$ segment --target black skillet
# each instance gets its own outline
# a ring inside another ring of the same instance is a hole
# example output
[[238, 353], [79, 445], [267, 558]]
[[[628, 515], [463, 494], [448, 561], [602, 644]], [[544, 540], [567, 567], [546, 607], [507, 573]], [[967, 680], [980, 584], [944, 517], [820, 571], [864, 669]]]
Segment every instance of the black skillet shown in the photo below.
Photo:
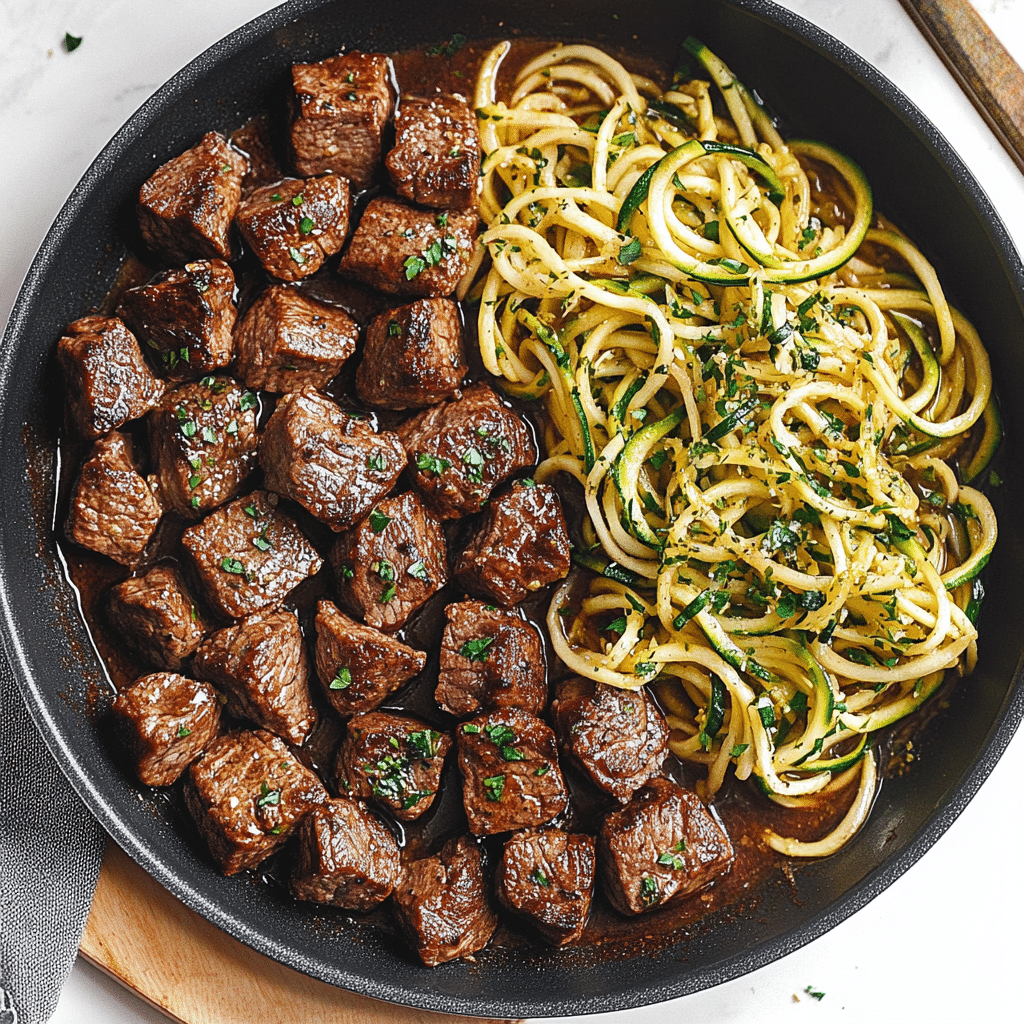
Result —
[[[1020, 506], [1023, 475], [1009, 465], [995, 497], [1002, 535], [987, 576], [979, 669], [927, 729], [928, 766], [884, 783], [868, 825], [838, 856], [798, 870], [798, 901], [783, 888], [766, 887], [755, 913], [714, 919], [673, 944], [603, 956], [594, 952], [493, 948], [472, 964], [457, 962], [428, 972], [379, 930], [299, 905], [249, 877], [224, 878], [207, 862], [188, 826], [160, 801], [144, 797], [100, 741], [87, 716], [89, 702], [103, 678], [58, 561], [50, 525], [56, 467], [57, 387], [51, 354], [64, 325], [104, 299], [125, 254], [134, 195], [152, 170], [213, 128], [229, 132], [265, 106], [289, 64], [353, 47], [386, 52], [443, 42], [459, 31], [474, 40], [520, 34], [624, 47], [671, 65], [686, 34], [697, 34], [767, 99], [789, 134], [823, 138], [859, 161], [876, 189], [876, 203], [919, 243], [951, 290], [951, 299], [977, 325], [991, 353], [997, 383], [1024, 379], [1024, 273], [1004, 228], [965, 165], [906, 98], [849, 50], [800, 18], [763, 0], [676, 0], [408, 3], [397, 0], [297, 0], [241, 28], [182, 70], [122, 128], [83, 178], [54, 224], [29, 272], [7, 330], [0, 362], [0, 453], [6, 501], [0, 525], [0, 593], [5, 647], [32, 715], [58, 761], [90, 808], [122, 847], [186, 904], [253, 948], [320, 979], [371, 996], [435, 1010], [504, 1017], [598, 1012], [660, 1001], [713, 985], [773, 961], [832, 927], [872, 899], [920, 857], [962, 810], [1001, 755], [1024, 711], [1020, 661], [1024, 636], [1016, 619], [1020, 579], [1024, 577], [1024, 520], [1005, 511]], [[1008, 451], [1024, 436], [1024, 402], [1003, 401]]]

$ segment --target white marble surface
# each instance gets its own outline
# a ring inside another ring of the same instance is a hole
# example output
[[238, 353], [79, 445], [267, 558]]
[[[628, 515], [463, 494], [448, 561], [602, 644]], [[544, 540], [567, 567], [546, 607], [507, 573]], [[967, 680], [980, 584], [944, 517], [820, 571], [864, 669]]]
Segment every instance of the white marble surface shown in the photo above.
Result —
[[[997, 1022], [1021, 1019], [1016, 985], [1024, 959], [1024, 882], [1019, 868], [1024, 828], [1019, 773], [1024, 771], [1024, 736], [1018, 735], [982, 790], [951, 829], [913, 869], [857, 915], [803, 949], [749, 976], [667, 1004], [592, 1018], [602, 1024], [665, 1024], [686, 1019], [712, 1024], [754, 1020], [766, 1024], [832, 1019], [881, 1022]], [[166, 79], [218, 38], [274, 5], [266, 0], [0, 0], [0, 136], [7, 143], [0, 151], [3, 202], [0, 217], [0, 313], [5, 321], [35, 250], [72, 187], [113, 132]], [[894, 80], [926, 113], [959, 150], [999, 209], [1019, 249], [1024, 250], [1024, 181], [895, 0], [781, 0], [788, 7], [833, 33]], [[56, 1024], [132, 1024], [161, 1021], [164, 1017], [82, 962], [77, 963], [53, 1019]], [[978, 0], [976, 5], [1008, 47], [1024, 62], [1024, 0]], [[62, 47], [65, 30], [85, 38], [81, 48], [69, 55]], [[820, 1003], [801, 994], [809, 984], [826, 995]], [[274, 1007], [269, 1016], [288, 1023], [287, 1007]], [[252, 1022], [268, 1020], [266, 1009], [254, 1008]]]

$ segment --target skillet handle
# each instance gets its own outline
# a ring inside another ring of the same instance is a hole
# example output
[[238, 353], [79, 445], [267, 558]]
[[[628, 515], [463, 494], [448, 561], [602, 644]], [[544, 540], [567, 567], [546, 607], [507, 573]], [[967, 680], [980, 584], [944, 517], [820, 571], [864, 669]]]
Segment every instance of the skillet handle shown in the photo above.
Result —
[[1024, 173], [1024, 73], [967, 0], [899, 0], [1020, 169]]

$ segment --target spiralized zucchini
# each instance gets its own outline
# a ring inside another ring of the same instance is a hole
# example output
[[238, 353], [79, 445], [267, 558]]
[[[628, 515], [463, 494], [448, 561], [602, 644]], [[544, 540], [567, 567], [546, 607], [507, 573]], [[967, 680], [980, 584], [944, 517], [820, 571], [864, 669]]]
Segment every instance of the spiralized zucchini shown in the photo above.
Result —
[[[535, 475], [542, 481], [566, 472], [582, 485], [589, 517], [579, 563], [595, 571], [587, 596], [570, 604], [571, 581], [553, 599], [547, 622], [556, 652], [574, 672], [625, 689], [653, 685], [668, 714], [674, 754], [706, 768], [702, 796], [712, 799], [730, 770], [785, 806], [815, 805], [858, 779], [858, 794], [838, 829], [821, 841], [806, 844], [769, 832], [767, 841], [790, 856], [830, 854], [854, 834], [868, 812], [876, 781], [870, 735], [920, 707], [952, 669], [964, 675], [976, 662], [976, 577], [996, 542], [996, 521], [985, 495], [961, 482], [957, 466], [978, 478], [999, 437], [988, 358], [973, 327], [946, 300], [934, 270], [909, 239], [874, 215], [870, 186], [854, 163], [821, 142], [783, 141], [760, 106], [718, 58], [690, 39], [686, 43], [712, 79], [676, 80], [665, 93], [590, 46], [559, 46], [526, 63], [504, 102], [495, 95], [505, 43], [485, 58], [475, 96], [484, 152], [480, 208], [488, 229], [469, 297], [478, 301], [482, 361], [512, 395], [544, 403], [546, 458]], [[728, 116], [715, 112], [714, 89], [720, 90]]]

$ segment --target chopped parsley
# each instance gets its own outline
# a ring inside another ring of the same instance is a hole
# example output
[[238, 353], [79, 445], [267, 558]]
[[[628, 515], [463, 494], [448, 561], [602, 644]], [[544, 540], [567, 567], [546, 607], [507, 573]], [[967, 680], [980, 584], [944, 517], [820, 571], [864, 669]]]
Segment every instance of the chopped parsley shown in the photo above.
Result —
[[177, 731], [177, 738], [185, 738], [191, 734], [191, 730], [187, 726], [181, 725]]
[[650, 876], [646, 876], [641, 880], [640, 889], [640, 897], [642, 902], [645, 907], [650, 907], [657, 903], [659, 898], [660, 892], [657, 880]]
[[417, 561], [408, 567], [407, 572], [416, 579], [426, 584], [430, 584], [431, 580], [427, 569], [423, 561]]
[[503, 793], [506, 779], [505, 773], [482, 779], [482, 782], [487, 800], [493, 802], [500, 802]]
[[442, 733], [427, 729], [425, 730], [408, 733], [406, 739], [408, 746], [417, 752], [421, 758], [427, 759], [435, 757], [439, 749]]
[[529, 875], [529, 879], [535, 883], [544, 887], [550, 887], [550, 881], [540, 868], [535, 868], [533, 872]]
[[299, 230], [302, 235], [308, 235], [315, 229], [315, 223], [313, 219], [305, 215], [300, 221], [299, 226]]
[[375, 452], [367, 457], [366, 462], [367, 468], [377, 472], [387, 472], [387, 459], [384, 453], [380, 452]]
[[277, 806], [280, 802], [281, 790], [270, 789], [267, 783], [263, 782], [261, 785], [261, 795], [257, 798], [256, 803], [258, 807], [273, 806]]
[[66, 32], [64, 42], [66, 52], [70, 53], [75, 51], [82, 43], [84, 37], [77, 37], [72, 35], [68, 32]]
[[380, 534], [393, 519], [378, 509], [374, 509], [369, 516], [369, 525], [374, 532]]
[[493, 637], [482, 637], [468, 641], [462, 645], [459, 652], [461, 656], [466, 658], [471, 661], [482, 662], [487, 660], [489, 649], [493, 643]]
[[230, 557], [224, 557], [221, 561], [220, 565], [221, 569], [228, 573], [240, 575], [244, 577], [249, 576], [244, 565], [239, 559]]
[[340, 690], [345, 689], [351, 685], [352, 680], [351, 670], [347, 667], [339, 667], [328, 687], [333, 690]]
[[417, 454], [416, 463], [418, 469], [432, 474], [436, 476], [440, 476], [451, 467], [451, 462], [446, 459], [421, 452]]

